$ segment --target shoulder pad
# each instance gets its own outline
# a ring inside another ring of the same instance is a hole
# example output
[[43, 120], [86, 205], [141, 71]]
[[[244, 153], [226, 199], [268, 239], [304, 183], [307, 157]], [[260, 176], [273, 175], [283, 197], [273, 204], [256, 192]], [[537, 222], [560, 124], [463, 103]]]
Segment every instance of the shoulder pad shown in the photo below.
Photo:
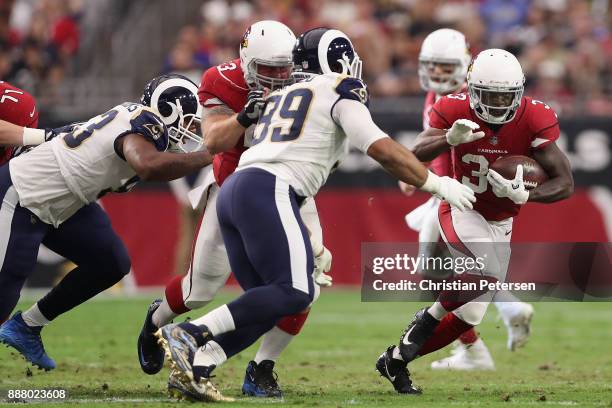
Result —
[[340, 98], [355, 100], [362, 103], [367, 106], [369, 106], [369, 93], [365, 84], [362, 80], [356, 78], [350, 77], [340, 77], [335, 89], [340, 96]]
[[150, 108], [139, 104], [139, 108], [134, 110], [130, 118], [131, 132], [140, 134], [153, 143], [158, 151], [165, 151], [168, 146], [168, 132], [164, 123], [157, 112]]

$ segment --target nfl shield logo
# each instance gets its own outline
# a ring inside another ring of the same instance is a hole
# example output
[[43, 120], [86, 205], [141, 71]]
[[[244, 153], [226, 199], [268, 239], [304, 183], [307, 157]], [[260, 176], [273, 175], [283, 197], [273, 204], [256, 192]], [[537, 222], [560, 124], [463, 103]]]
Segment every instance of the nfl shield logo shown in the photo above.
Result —
[[490, 139], [490, 143], [493, 145], [497, 145], [499, 141], [497, 135], [492, 135]]

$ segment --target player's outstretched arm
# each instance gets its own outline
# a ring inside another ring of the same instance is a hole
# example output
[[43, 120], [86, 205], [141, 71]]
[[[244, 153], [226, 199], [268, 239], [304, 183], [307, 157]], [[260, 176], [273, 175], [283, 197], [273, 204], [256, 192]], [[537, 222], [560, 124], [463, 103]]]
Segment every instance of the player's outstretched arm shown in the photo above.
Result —
[[382, 165], [387, 171], [400, 180], [406, 183], [420, 188], [425, 182], [428, 177], [428, 172], [425, 166], [417, 159], [413, 153], [402, 145], [389, 138], [384, 138], [372, 143], [368, 149], [367, 154]]
[[0, 119], [0, 146], [31, 146], [40, 144], [45, 141], [45, 131], [42, 129], [35, 129], [22, 127]]
[[431, 193], [447, 201], [452, 205], [462, 210], [466, 208], [473, 208], [472, 203], [476, 201], [473, 191], [468, 187], [449, 177], [440, 177], [427, 170], [423, 164], [419, 162], [412, 152], [400, 144], [389, 138], [382, 138], [371, 144], [367, 151], [368, 155], [376, 160], [388, 171], [400, 180], [413, 185], [424, 191]]
[[122, 137], [118, 142], [117, 150], [122, 153], [128, 163], [142, 180], [157, 181], [168, 181], [180, 178], [199, 170], [212, 162], [212, 157], [209, 153], [205, 151], [190, 153], [179, 153], [159, 152], [152, 143], [148, 141], [140, 134], [133, 133]]
[[472, 203], [476, 200], [473, 191], [468, 187], [449, 177], [440, 177], [428, 171], [412, 152], [386, 135], [372, 120], [369, 110], [361, 103], [354, 100], [342, 99], [335, 104], [331, 115], [344, 131], [351, 143], [377, 161], [389, 172], [400, 180], [440, 197], [459, 209], [472, 208]]
[[542, 167], [550, 178], [548, 180], [529, 192], [529, 201], [546, 203], [550, 203], [562, 200], [572, 196], [574, 189], [574, 182], [569, 161], [563, 152], [559, 149], [557, 145], [553, 142], [539, 149], [534, 150], [533, 157]]
[[442, 153], [450, 149], [451, 146], [448, 143], [446, 139], [446, 130], [433, 128], [429, 128], [421, 132], [417, 137], [416, 142], [412, 150], [415, 156], [421, 161], [431, 161]]

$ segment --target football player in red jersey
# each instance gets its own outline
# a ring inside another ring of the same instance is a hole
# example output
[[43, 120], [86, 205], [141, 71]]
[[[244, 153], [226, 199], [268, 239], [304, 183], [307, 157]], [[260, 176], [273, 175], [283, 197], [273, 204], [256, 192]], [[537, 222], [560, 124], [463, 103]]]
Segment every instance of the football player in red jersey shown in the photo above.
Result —
[[[442, 203], [439, 210], [439, 220], [443, 238], [455, 257], [477, 257], [486, 259], [484, 268], [478, 271], [477, 278], [492, 281], [504, 281], [510, 258], [510, 243], [513, 217], [519, 213], [520, 207], [528, 201], [551, 203], [567, 198], [573, 193], [573, 180], [569, 161], [555, 143], [559, 136], [559, 127], [556, 113], [546, 104], [523, 95], [525, 78], [520, 64], [511, 53], [500, 49], [489, 49], [480, 53], [474, 61], [467, 77], [468, 93], [446, 95], [435, 103], [430, 114], [430, 128], [420, 134], [414, 152], [420, 160], [431, 160], [443, 151], [451, 151], [455, 178], [471, 188], [476, 193], [477, 201], [472, 210], [458, 211]], [[402, 335], [398, 346], [391, 346], [378, 360], [377, 367], [399, 393], [419, 393], [410, 380], [407, 364], [416, 358], [442, 348], [481, 322], [494, 293], [487, 292], [470, 301], [457, 301], [453, 291], [443, 291], [438, 300], [430, 307], [419, 311]], [[489, 164], [506, 155], [521, 155], [533, 157], [547, 173], [550, 179], [528, 192], [525, 186], [520, 165], [513, 180], [508, 180], [489, 168]], [[477, 276], [467, 273], [461, 278], [466, 281]], [[488, 251], [494, 245], [494, 251]]]
[[[449, 94], [465, 92], [467, 88], [465, 82], [471, 58], [467, 41], [462, 33], [453, 29], [443, 28], [432, 32], [424, 40], [419, 53], [419, 77], [422, 89], [427, 91], [423, 112], [423, 130], [429, 129], [429, 115], [434, 104], [442, 97]], [[473, 328], [460, 336], [450, 357], [432, 362], [432, 369], [460, 369], [465, 370], [494, 369], [494, 363], [489, 350]], [[432, 196], [429, 200], [406, 215], [405, 220], [409, 227], [419, 233], [419, 254], [425, 258], [434, 256], [440, 236], [438, 217], [440, 198]], [[430, 169], [440, 176], [453, 176], [451, 153], [448, 149], [433, 159], [430, 164]], [[412, 194], [415, 188], [399, 181], [401, 190], [408, 195]], [[425, 275], [436, 272], [424, 271]]]
[[[139, 357], [143, 371], [149, 374], [157, 373], [163, 365], [163, 351], [159, 347], [153, 334], [158, 328], [168, 323], [176, 316], [208, 304], [230, 276], [230, 267], [216, 213], [216, 200], [220, 186], [236, 168], [241, 155], [249, 146], [256, 123], [267, 92], [292, 82], [292, 51], [296, 38], [288, 27], [276, 21], [259, 21], [248, 28], [240, 45], [240, 57], [209, 69], [203, 75], [199, 91], [200, 102], [203, 107], [202, 129], [209, 152], [215, 154], [212, 167], [204, 183], [189, 194], [193, 205], [204, 207], [204, 215], [195, 241], [191, 267], [185, 276], [176, 277], [167, 285], [163, 301], [154, 301], [150, 307], [139, 340]], [[281, 393], [273, 370], [276, 359], [302, 327], [308, 314], [307, 310], [300, 314], [284, 318], [265, 336], [253, 361], [249, 362], [242, 391], [248, 395], [264, 397], [280, 397]], [[302, 206], [301, 213], [310, 231], [316, 261], [315, 280], [321, 286], [331, 286], [331, 277], [325, 274], [331, 268], [331, 253], [322, 245], [322, 233], [314, 200], [310, 198]], [[208, 351], [223, 360], [232, 354], [234, 350], [223, 350], [213, 342], [207, 345]], [[239, 350], [257, 338], [242, 337], [234, 349]], [[179, 389], [184, 386], [171, 377], [170, 381]]]
[[[439, 29], [427, 36], [422, 44], [419, 57], [419, 76], [423, 89], [428, 90], [423, 113], [423, 129], [429, 128], [429, 115], [435, 102], [445, 95], [465, 92], [467, 88], [465, 82], [468, 66], [471, 59], [465, 37], [460, 32], [450, 29]], [[460, 336], [450, 357], [432, 362], [432, 369], [456, 369], [463, 370], [494, 369], [494, 362], [486, 346], [475, 330], [471, 329]], [[531, 305], [520, 301], [508, 292], [499, 292], [494, 301], [508, 331], [508, 349], [513, 350], [526, 344], [530, 331], [530, 323], [533, 313]], [[420, 253], [426, 255], [432, 251], [427, 251], [427, 247], [434, 247], [440, 236], [438, 218], [439, 199], [433, 197], [405, 217], [408, 225], [419, 231]], [[430, 165], [435, 174], [453, 176], [450, 149], [443, 152], [432, 161]]]
[[[0, 81], [0, 166], [4, 164], [12, 157], [13, 151], [13, 147], [18, 146], [37, 145], [45, 141], [45, 131], [41, 129], [37, 129], [39, 115], [36, 106], [34, 98], [28, 93], [3, 81]], [[23, 127], [23, 131], [14, 131], [15, 126]]]

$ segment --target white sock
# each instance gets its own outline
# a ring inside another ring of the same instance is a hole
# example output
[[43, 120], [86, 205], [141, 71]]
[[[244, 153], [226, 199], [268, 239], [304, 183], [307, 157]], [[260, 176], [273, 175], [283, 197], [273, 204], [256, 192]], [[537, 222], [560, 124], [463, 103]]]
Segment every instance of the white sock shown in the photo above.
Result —
[[213, 335], [218, 335], [235, 330], [235, 325], [233, 317], [227, 305], [222, 305], [203, 316], [190, 322], [191, 323], [197, 325], [206, 325]]
[[203, 366], [208, 367], [212, 365], [218, 367], [222, 364], [227, 360], [226, 354], [222, 348], [218, 343], [212, 340], [206, 344], [202, 347], [197, 350], [194, 356], [193, 366]]
[[260, 346], [256, 354], [254, 361], [258, 364], [264, 360], [276, 361], [282, 352], [288, 345], [294, 337], [294, 336], [286, 332], [275, 326], [264, 335]]
[[178, 314], [174, 313], [170, 307], [165, 297], [160, 305], [155, 311], [152, 316], [152, 320], [156, 327], [161, 327], [171, 322], [174, 318], [178, 316]]
[[440, 321], [448, 312], [441, 304], [440, 302], [435, 302], [434, 304], [427, 309], [428, 313], [437, 320]]
[[[517, 313], [517, 309], [520, 308], [523, 303], [520, 300], [510, 293], [506, 291], [501, 291], [496, 294], [494, 304], [500, 314], [502, 318], [506, 320], [512, 317]], [[500, 297], [499, 295], [503, 295]]]
[[50, 322], [41, 312], [38, 307], [37, 302], [33, 306], [26, 311], [22, 313], [22, 317], [24, 321], [28, 326], [33, 327], [40, 326], [44, 326], [50, 323]]

